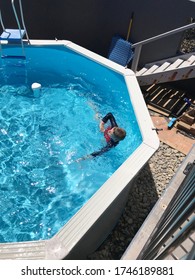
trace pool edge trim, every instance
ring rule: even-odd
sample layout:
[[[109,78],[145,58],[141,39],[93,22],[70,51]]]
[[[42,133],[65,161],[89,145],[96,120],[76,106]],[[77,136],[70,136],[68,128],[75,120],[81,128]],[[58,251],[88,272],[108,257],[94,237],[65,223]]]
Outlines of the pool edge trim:
[[[64,259],[74,246],[104,212],[114,200],[118,197],[121,192],[138,173],[158,148],[159,146],[159,140],[155,131],[153,129],[153,124],[148,111],[134,72],[119,65],[101,56],[83,48],[69,41],[39,40],[31,40],[32,44],[45,45],[63,45],[91,59],[96,62],[105,66],[120,74],[124,77],[139,126],[142,135],[143,141],[137,149],[132,154],[114,173],[101,187],[92,197],[70,220],[63,228],[50,239],[46,240],[11,243],[0,243],[0,259]],[[131,91],[135,94],[130,94]]]

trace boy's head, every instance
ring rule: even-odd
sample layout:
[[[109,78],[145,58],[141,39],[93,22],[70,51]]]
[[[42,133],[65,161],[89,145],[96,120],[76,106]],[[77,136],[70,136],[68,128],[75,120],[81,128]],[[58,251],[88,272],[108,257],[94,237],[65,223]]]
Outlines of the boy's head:
[[[109,132],[111,138],[115,141],[119,141],[123,140],[126,136],[126,132],[123,128],[117,127],[113,127]]]

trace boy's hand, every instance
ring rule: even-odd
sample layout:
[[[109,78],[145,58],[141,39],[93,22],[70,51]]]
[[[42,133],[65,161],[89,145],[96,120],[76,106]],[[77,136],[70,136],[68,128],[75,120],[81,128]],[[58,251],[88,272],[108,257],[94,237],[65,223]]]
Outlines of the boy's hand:
[[[102,132],[106,131],[105,130],[104,126],[104,122],[102,121],[100,121],[100,125],[99,125],[101,133]]]

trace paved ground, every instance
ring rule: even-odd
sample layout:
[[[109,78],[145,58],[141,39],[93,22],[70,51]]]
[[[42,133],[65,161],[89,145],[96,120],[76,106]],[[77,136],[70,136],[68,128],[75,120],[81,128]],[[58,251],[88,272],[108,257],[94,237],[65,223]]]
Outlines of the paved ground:
[[[163,130],[158,132],[159,139],[164,143],[184,154],[187,155],[190,150],[195,142],[195,140],[192,139],[177,132],[177,130],[174,126],[172,129],[168,129],[167,127],[168,121],[165,117],[157,115],[154,115],[150,117],[152,118],[154,125],[154,127],[159,129],[163,129]]]

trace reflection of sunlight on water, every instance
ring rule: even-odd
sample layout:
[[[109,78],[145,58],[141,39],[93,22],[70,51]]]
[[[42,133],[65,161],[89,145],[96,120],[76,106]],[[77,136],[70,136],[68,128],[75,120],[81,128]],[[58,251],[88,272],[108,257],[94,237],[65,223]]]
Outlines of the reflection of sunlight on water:
[[[1,129],[1,133],[4,135],[7,135],[7,131],[5,129]]]
[[[141,142],[132,108],[128,105],[129,97],[125,97],[126,92],[120,86],[118,90],[112,89],[112,84],[108,79],[104,79],[110,86],[101,88],[99,84],[98,89],[84,77],[74,76],[64,74],[62,83],[58,81],[58,76],[53,78],[57,80],[56,84],[51,84],[50,75],[46,82],[47,73],[46,68],[44,73],[33,72],[34,77],[42,77],[42,95],[35,99],[30,88],[31,82],[27,85],[8,86],[0,85],[0,103],[1,107],[0,118],[0,170],[1,174],[0,191],[0,201],[3,201],[1,224],[5,224],[4,233],[0,232],[0,242],[11,242],[13,235],[20,241],[28,240],[30,235],[31,240],[45,239],[55,234],[64,223],[70,219],[85,203],[104,183]],[[113,112],[119,124],[123,124],[128,132],[126,140],[115,148],[102,156],[77,162],[78,158],[84,157],[100,149],[106,144],[103,135],[99,130],[99,121],[109,110]],[[98,77],[93,77],[94,84]],[[125,95],[117,100],[117,98],[121,95]]]
[[[76,153],[76,151],[67,151],[65,157],[65,162],[66,160],[67,164],[71,164],[73,161],[72,156],[73,158]]]
[[[56,191],[55,187],[50,186],[45,189],[50,193],[55,193]]]

